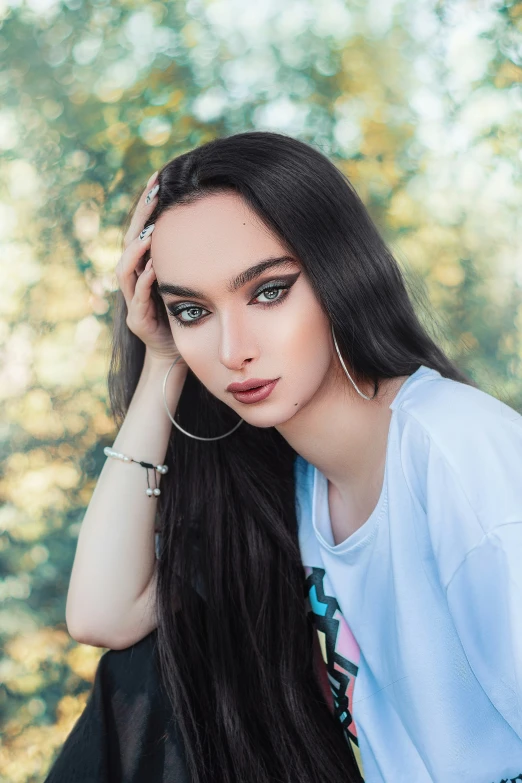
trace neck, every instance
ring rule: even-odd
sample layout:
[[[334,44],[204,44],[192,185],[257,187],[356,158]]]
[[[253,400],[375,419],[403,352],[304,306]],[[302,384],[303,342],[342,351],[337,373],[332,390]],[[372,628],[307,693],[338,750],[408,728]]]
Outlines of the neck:
[[[383,380],[377,396],[371,400],[363,399],[343,372],[343,379],[327,377],[323,385],[309,402],[287,422],[277,429],[297,453],[318,469],[333,485],[342,497],[363,493],[374,487],[384,465],[391,412],[390,405],[408,375]],[[368,396],[373,395],[373,387],[358,385],[361,391]]]

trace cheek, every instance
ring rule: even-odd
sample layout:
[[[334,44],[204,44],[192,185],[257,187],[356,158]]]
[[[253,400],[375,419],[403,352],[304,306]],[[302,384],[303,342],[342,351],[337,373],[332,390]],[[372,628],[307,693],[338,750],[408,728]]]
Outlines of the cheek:
[[[294,355],[307,364],[311,363],[315,366],[322,363],[328,363],[329,353],[329,338],[330,330],[329,319],[318,306],[316,301],[310,296],[299,302],[297,310],[293,312],[289,328],[287,345]]]
[[[299,319],[297,329],[294,324],[291,335],[280,345],[284,345],[285,357],[292,381],[299,394],[293,400],[294,405],[300,404],[317,390],[318,386],[322,383],[330,367],[332,358],[330,343],[330,328],[329,321],[320,310],[319,313],[312,308],[308,308],[308,313],[313,312],[312,316],[305,319]]]
[[[280,311],[276,308],[274,312],[274,326],[277,336],[277,344],[298,353],[318,350],[325,341],[325,336],[329,327],[329,323],[313,293],[306,285],[290,293],[288,301],[282,305]]]
[[[295,376],[299,383],[299,387],[305,394],[314,393],[323,381],[329,369],[331,361],[327,340],[316,335],[309,335],[309,339],[302,340],[300,353],[295,355],[298,363],[295,372]]]
[[[174,324],[171,328],[176,345],[188,366],[194,374],[205,386],[211,390],[215,382],[216,372],[215,366],[216,358],[214,352],[208,346],[207,341],[196,341],[191,335],[191,331],[190,327],[179,327]]]

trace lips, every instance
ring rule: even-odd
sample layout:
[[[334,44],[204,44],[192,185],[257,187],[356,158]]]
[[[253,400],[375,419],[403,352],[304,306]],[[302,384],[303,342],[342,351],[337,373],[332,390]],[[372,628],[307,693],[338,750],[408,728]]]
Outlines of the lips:
[[[268,398],[271,394],[279,379],[276,379],[261,386],[252,388],[241,392],[232,392],[235,399],[239,402],[244,404],[248,404],[260,402]]]
[[[232,383],[227,387],[227,391],[234,393],[247,391],[256,388],[261,387],[273,382],[273,381],[277,379],[262,379],[255,378],[247,380],[241,383]]]

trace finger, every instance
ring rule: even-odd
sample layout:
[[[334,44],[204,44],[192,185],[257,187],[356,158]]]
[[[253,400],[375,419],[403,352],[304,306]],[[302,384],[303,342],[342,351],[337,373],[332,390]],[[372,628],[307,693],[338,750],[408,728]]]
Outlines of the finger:
[[[153,282],[157,279],[153,267],[148,265],[146,269],[140,276],[136,284],[134,295],[128,314],[131,324],[142,324],[153,320],[158,321],[158,315],[156,307],[151,294]]]
[[[116,273],[117,279],[128,305],[134,294],[136,282],[141,272],[139,269],[142,264],[142,259],[145,254],[150,248],[152,231],[142,239],[138,238],[133,241],[124,251],[116,267]]]
[[[140,233],[144,226],[147,222],[157,203],[157,194],[159,190],[159,184],[157,183],[150,189],[145,189],[141,194],[140,199],[132,217],[128,230],[125,235],[124,242],[125,247],[129,245]]]
[[[124,247],[128,246],[139,234],[146,223],[157,203],[157,195],[159,191],[158,172],[155,172],[148,181],[146,186],[141,195],[124,238]]]
[[[156,278],[155,272],[152,263],[152,258],[150,258],[147,263],[145,269],[139,277],[136,283],[133,301],[133,305],[140,311],[148,307],[150,301],[152,284]]]
[[[146,189],[152,187],[153,182],[156,180],[159,173],[157,169],[150,177],[148,181],[147,182]]]
[[[143,258],[150,249],[151,241],[151,232],[142,239],[138,238],[129,245],[122,254],[118,262],[116,269],[116,275],[121,286],[124,285],[130,280],[134,286],[137,277],[143,270],[146,260]]]

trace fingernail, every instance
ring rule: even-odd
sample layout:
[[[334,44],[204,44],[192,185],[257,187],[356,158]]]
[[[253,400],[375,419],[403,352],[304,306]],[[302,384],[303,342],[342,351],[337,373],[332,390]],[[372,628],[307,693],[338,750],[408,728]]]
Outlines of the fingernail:
[[[147,238],[152,232],[154,230],[155,224],[152,224],[142,230],[139,236],[140,239],[143,240]]]
[[[149,271],[151,269],[152,263],[152,257],[150,257],[145,267],[145,271]]]
[[[155,171],[151,176],[147,182],[147,185],[151,185],[158,174],[158,171]]]
[[[150,203],[155,196],[159,190],[159,184],[156,184],[149,192],[146,197],[145,202],[146,205],[150,204]]]

